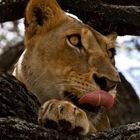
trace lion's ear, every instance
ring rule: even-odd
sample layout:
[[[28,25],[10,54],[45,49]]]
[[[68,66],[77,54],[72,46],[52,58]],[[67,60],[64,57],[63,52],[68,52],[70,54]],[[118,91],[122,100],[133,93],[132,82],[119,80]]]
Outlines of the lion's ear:
[[[112,33],[108,35],[107,36],[108,40],[111,42],[115,42],[117,37],[117,33],[115,32]]]
[[[39,34],[47,31],[51,29],[57,25],[61,20],[62,22],[63,17],[65,17],[64,11],[62,10],[56,1],[57,0],[30,0],[28,4],[26,10],[25,21],[26,31],[27,29],[26,34],[29,38],[37,34]]]

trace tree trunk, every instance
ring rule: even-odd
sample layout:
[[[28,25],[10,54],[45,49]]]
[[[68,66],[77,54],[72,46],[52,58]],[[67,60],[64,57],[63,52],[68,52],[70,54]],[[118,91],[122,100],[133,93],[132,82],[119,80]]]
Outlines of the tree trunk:
[[[139,140],[140,138],[140,123],[137,123],[121,126],[105,132],[94,133],[94,134],[86,136],[81,136],[69,134],[64,133],[49,129],[45,129],[45,128],[39,126],[32,123],[27,123],[27,122],[20,119],[10,118],[0,118],[0,136],[1,140]]]
[[[24,50],[24,44],[22,40],[21,42],[20,42],[13,46],[7,46],[2,49],[3,53],[1,54],[0,55],[0,71],[8,71],[13,68],[13,66],[16,62],[17,60],[20,56]]]
[[[28,121],[28,122],[37,123],[38,111],[39,105],[40,105],[36,97],[26,89],[25,85],[24,85],[14,77],[6,74],[2,74],[0,77],[0,117],[9,117],[7,116],[15,117]]]
[[[127,124],[129,123],[140,122],[140,103],[139,99],[136,94],[130,83],[126,80],[124,76],[120,73],[121,80],[121,84],[119,86],[118,84],[117,92],[118,90],[117,94],[116,101],[112,109],[108,112],[111,123],[111,126],[114,127],[121,125]]]

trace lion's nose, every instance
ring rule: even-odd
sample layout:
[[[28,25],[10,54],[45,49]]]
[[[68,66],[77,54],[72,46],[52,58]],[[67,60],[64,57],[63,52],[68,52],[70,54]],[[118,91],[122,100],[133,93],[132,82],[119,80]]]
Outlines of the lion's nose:
[[[93,74],[93,78],[98,85],[102,90],[108,91],[112,89],[116,86],[118,82],[112,81],[105,77],[100,77],[95,74]]]

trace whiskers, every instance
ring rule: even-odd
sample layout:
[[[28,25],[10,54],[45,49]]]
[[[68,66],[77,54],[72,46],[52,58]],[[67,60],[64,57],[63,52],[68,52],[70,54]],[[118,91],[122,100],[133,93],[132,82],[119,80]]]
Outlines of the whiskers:
[[[46,75],[46,71],[43,72],[38,76],[31,75],[29,76],[33,78],[27,79],[27,83],[29,84],[32,89],[37,89],[41,88],[40,86],[41,84],[43,88],[44,86],[46,90],[47,88],[47,92],[49,90],[51,91],[55,88],[59,90],[64,89],[64,90],[68,87],[72,87],[76,86],[76,85],[69,82],[68,81],[67,79],[62,78],[51,80],[44,75]]]
[[[79,98],[74,95],[73,93],[66,91],[64,91],[64,96],[69,99],[73,102],[76,103],[74,102],[78,102]]]

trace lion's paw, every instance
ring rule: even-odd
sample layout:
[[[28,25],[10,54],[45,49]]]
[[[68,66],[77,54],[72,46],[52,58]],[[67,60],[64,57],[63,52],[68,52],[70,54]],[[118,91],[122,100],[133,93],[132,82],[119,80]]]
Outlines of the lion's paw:
[[[52,100],[46,101],[42,106],[39,112],[39,120],[40,124],[41,124],[47,128],[51,128],[56,129],[60,131],[67,131],[76,133],[84,135],[88,133],[89,131],[89,122],[85,112],[74,105],[70,102],[62,100],[58,100],[54,99]]]

